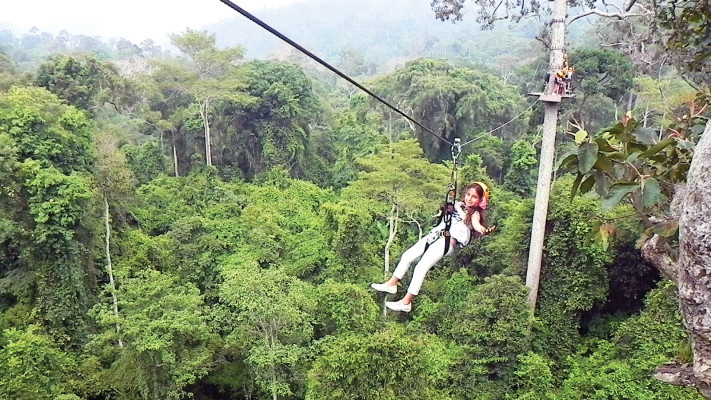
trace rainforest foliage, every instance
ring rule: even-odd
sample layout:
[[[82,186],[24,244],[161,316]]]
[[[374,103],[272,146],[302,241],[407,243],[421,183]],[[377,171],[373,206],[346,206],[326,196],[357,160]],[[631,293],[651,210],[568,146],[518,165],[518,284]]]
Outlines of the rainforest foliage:
[[[459,161],[460,185],[477,179],[490,185],[492,194],[487,219],[498,232],[475,241],[431,271],[410,315],[383,314],[383,295],[371,291],[368,284],[385,280],[401,253],[429,230],[448,186],[451,168],[450,147],[369,99],[310,72],[306,66],[282,61],[245,60],[242,46],[218,47],[215,35],[189,30],[171,37],[180,55],[167,55],[151,44],[114,43],[110,53],[99,43],[87,43],[83,54],[58,51],[23,73],[8,51],[0,56],[0,398],[15,399],[446,399],[567,400],[572,399],[689,400],[702,398],[693,390],[667,385],[651,378],[654,368],[669,361],[688,362],[692,354],[678,309],[675,287],[639,256],[638,238],[660,231],[674,241],[675,226],[655,226],[639,214],[667,211],[670,187],[683,180],[705,110],[672,67],[645,76],[626,55],[595,47],[573,49],[578,96],[561,110],[568,124],[559,132],[558,169],[552,193],[538,306],[531,321],[523,282],[533,210],[542,109],[525,99],[526,85],[514,86],[492,68],[435,59],[413,59],[386,74],[363,77],[374,90],[445,137],[469,141]],[[129,70],[121,61],[124,55],[139,56],[144,68]],[[515,71],[543,83],[543,73],[528,65]]]

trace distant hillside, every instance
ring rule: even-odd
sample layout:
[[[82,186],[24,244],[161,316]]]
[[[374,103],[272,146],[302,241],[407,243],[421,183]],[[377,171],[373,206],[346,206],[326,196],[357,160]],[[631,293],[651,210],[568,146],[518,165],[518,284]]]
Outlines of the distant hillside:
[[[493,31],[482,31],[474,21],[473,15],[456,24],[436,20],[427,0],[319,0],[275,9],[255,12],[257,17],[334,65],[344,61],[346,50],[361,56],[370,73],[374,69],[380,70],[401,60],[423,57],[454,59],[463,59],[473,63],[489,65],[495,68],[508,64],[519,65],[530,61],[540,54],[540,46],[534,38],[538,31],[538,26],[522,24],[511,30],[503,23]],[[235,17],[217,24],[206,26],[208,30],[217,34],[218,44],[223,46],[240,44],[245,47],[249,58],[263,59],[283,50],[287,45],[250,21],[235,12]]]

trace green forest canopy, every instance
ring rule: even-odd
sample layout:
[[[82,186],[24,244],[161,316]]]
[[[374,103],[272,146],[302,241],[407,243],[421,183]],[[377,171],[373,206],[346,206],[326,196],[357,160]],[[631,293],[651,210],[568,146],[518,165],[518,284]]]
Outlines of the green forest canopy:
[[[15,47],[0,58],[0,371],[0,397],[16,399],[258,399],[590,399],[700,399],[696,391],[665,384],[650,377],[656,366],[670,361],[689,362],[692,356],[673,284],[641,258],[635,243],[647,227],[635,212],[636,189],[644,207],[668,208],[664,185],[684,180],[684,167],[704,117],[689,85],[680,84],[670,67],[655,76],[643,75],[629,59],[608,49],[583,48],[570,51],[581,67],[575,82],[582,94],[562,111],[568,120],[590,129],[561,132],[560,167],[553,189],[539,305],[531,328],[523,278],[531,219],[541,110],[535,107],[506,129],[464,148],[461,181],[484,180],[493,188],[489,217],[500,233],[478,240],[431,272],[411,316],[382,315],[382,297],[367,289],[370,282],[383,280],[383,250],[393,259],[426,231],[447,187],[447,149],[361,95],[350,93],[294,63],[243,59],[240,47],[218,48],[216,38],[206,32],[188,31],[172,37],[182,52],[177,56],[141,51],[150,72],[126,75],[118,59],[136,49],[124,43],[103,54],[88,46],[85,52],[38,57],[36,71],[20,72],[19,63],[33,60],[29,48]],[[451,138],[471,139],[526,109],[525,85],[514,86],[493,69],[435,59],[415,59],[387,74],[367,78],[369,86]],[[616,176],[604,159],[615,153],[609,134],[630,146],[647,146],[629,166],[654,169],[657,186],[630,185],[624,193],[603,183]],[[674,133],[684,138],[660,149],[679,160],[662,168],[645,140]],[[397,232],[392,247],[386,248],[393,203],[399,207]],[[541,81],[543,72],[529,64],[515,67],[517,74]],[[641,121],[614,125],[618,107]],[[654,84],[671,88],[661,100],[647,88]]]

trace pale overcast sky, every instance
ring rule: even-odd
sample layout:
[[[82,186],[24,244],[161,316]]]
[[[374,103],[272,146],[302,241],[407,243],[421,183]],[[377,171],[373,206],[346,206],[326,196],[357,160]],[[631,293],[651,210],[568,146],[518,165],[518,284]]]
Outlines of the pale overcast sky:
[[[106,39],[113,37],[123,37],[137,43],[146,38],[151,38],[159,43],[165,41],[167,34],[183,32],[187,27],[194,29],[225,19],[232,18],[240,15],[219,0],[34,0],[0,0],[0,21],[11,25],[21,34],[28,32],[31,27],[36,26],[39,30],[55,34],[64,29],[73,34],[99,35]],[[230,0],[250,12],[257,12],[261,9],[281,6],[307,0]]]

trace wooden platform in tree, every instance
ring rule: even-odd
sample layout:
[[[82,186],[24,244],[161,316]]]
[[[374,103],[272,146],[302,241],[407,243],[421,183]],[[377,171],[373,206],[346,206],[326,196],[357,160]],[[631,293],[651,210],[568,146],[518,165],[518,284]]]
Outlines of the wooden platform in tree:
[[[539,100],[545,102],[559,103],[564,98],[572,98],[576,96],[573,94],[557,94],[553,93],[551,94],[547,94],[539,92],[532,92],[527,94],[530,96],[535,96],[539,97]]]

